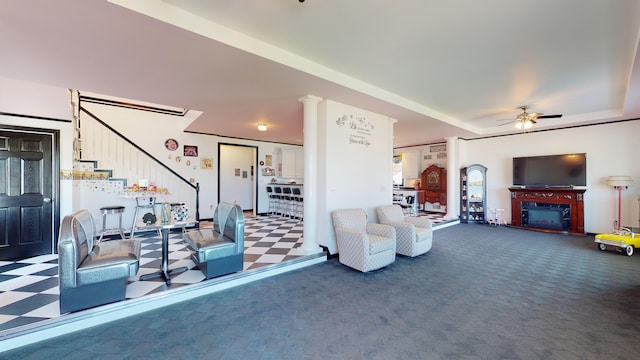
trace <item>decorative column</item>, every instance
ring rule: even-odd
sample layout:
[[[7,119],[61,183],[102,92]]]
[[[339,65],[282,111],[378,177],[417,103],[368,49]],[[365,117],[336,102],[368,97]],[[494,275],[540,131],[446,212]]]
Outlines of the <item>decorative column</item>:
[[[303,113],[304,121],[303,125],[304,139],[304,186],[303,195],[304,199],[303,204],[304,217],[303,236],[303,244],[298,249],[298,253],[304,255],[312,254],[321,252],[317,239],[317,226],[318,220],[316,203],[318,204],[317,178],[318,160],[318,105],[323,99],[312,95],[306,95],[298,100],[304,105]]]
[[[457,209],[460,207],[456,205],[459,203],[455,201],[457,197],[456,196],[459,192],[458,183],[456,180],[459,173],[457,163],[457,141],[458,137],[446,137],[447,145],[446,144],[447,154],[447,203],[445,219],[454,219],[458,218]]]

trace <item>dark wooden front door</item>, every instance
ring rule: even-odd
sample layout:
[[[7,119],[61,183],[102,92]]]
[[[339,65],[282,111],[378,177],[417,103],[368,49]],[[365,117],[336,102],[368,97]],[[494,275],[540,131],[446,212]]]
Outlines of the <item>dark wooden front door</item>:
[[[54,202],[52,200],[53,189],[52,134],[32,132],[7,131],[0,129],[0,260],[8,260],[26,258],[33,256],[52,253],[54,239],[52,225],[52,215]]]

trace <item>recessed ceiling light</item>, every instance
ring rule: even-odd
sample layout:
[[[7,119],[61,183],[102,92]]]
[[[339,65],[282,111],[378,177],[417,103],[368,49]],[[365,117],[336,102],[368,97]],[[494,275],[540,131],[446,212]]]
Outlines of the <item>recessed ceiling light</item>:
[[[258,124],[258,130],[261,131],[266,131],[267,129],[267,125],[265,124]]]

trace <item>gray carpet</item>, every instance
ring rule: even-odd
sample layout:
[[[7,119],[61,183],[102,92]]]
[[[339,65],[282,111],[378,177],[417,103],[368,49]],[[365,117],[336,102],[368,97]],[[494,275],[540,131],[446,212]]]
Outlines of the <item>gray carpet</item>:
[[[499,227],[461,224],[436,231],[433,249],[419,258],[398,257],[395,263],[385,269],[365,274],[344,267],[334,258],[325,263],[203,297],[162,309],[0,354],[2,359],[322,359],[632,359],[640,357],[640,254],[629,258],[614,251],[598,251],[591,236],[581,237],[556,235]]]

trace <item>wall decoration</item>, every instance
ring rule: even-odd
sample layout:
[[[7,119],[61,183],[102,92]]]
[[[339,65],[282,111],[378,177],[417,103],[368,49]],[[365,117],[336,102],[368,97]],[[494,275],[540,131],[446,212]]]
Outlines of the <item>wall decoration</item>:
[[[368,122],[364,116],[344,115],[337,119],[336,124],[340,127],[347,125],[350,131],[349,138],[349,144],[363,145],[367,147],[371,145],[370,139],[372,136],[372,132],[374,129],[374,125]]]
[[[265,165],[269,167],[273,166],[272,165],[272,155],[265,155]]]
[[[185,145],[184,147],[184,151],[183,155],[185,156],[196,157],[198,156],[198,147],[193,145]]]
[[[210,170],[214,169],[213,168],[213,158],[201,158],[201,169]]]
[[[189,160],[187,160],[186,163],[187,166],[190,166],[191,165],[191,161]]]
[[[240,170],[239,168],[235,168],[234,172],[235,176],[240,176]]]
[[[165,141],[165,145],[166,149],[170,151],[174,151],[178,149],[179,145],[178,141],[172,138],[170,138]]]
[[[442,152],[446,151],[446,144],[441,144],[439,145],[431,145],[430,148],[430,152]]]
[[[180,163],[182,159],[181,156],[176,156],[175,159],[176,162],[179,163]]]
[[[242,171],[242,178],[245,178],[245,180],[248,176],[248,174],[246,170],[244,171]]]
[[[432,159],[432,155],[430,154],[426,155],[424,155],[423,158],[425,160],[430,160]]]
[[[442,159],[447,158],[447,153],[445,152],[441,152],[437,154],[437,159]]]
[[[264,161],[260,161],[259,164],[260,166],[264,166],[265,162],[264,164]]]
[[[262,168],[262,176],[275,176],[275,169],[270,167],[266,167]]]

